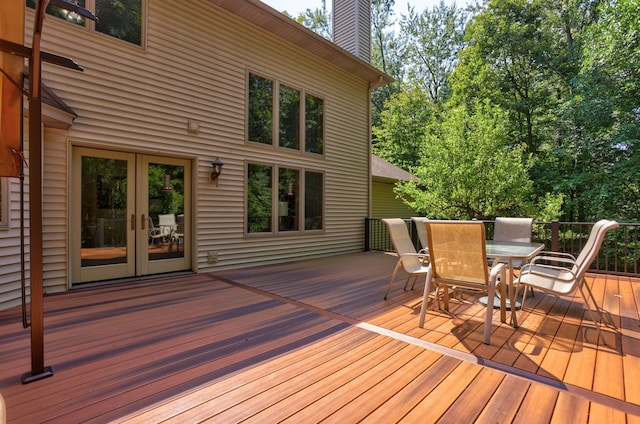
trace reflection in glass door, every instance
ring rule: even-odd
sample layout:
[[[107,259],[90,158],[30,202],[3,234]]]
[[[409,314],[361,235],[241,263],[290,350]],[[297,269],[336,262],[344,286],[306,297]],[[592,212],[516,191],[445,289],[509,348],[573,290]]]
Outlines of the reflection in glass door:
[[[99,265],[127,263],[127,161],[92,157],[82,157],[82,201],[81,205],[82,255],[82,267],[90,267]]]
[[[132,226],[135,219],[135,154],[75,148],[73,158],[73,169],[71,201],[71,225],[70,240],[72,263],[73,282],[82,282],[127,277],[135,274],[135,240]]]
[[[146,196],[139,203],[139,210],[146,211],[141,217],[147,224],[146,240],[140,240],[140,244],[146,243],[146,250],[139,262],[139,273],[145,274],[185,269],[189,268],[189,252],[190,240],[188,228],[190,220],[185,218],[189,216],[190,192],[189,179],[184,177],[190,172],[190,162],[173,159],[159,157],[143,156],[140,168],[145,171],[142,185],[146,187]]]
[[[77,283],[128,277],[190,269],[190,259],[190,166],[190,161],[74,147],[73,155],[70,241],[72,261],[72,282]]]

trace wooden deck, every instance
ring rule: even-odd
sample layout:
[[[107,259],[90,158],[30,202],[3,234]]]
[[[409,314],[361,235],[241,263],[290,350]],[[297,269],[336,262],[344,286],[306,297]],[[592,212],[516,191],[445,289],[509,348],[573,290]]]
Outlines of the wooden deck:
[[[149,422],[278,422],[469,423],[626,423],[640,422],[640,333],[638,310],[640,280],[605,275],[588,278],[596,295],[619,329],[604,331],[609,347],[597,342],[595,330],[581,331],[582,304],[579,298],[557,298],[539,293],[528,300],[517,330],[501,322],[495,311],[491,346],[481,344],[483,308],[470,293],[452,303],[451,315],[430,311],[424,330],[417,327],[422,284],[413,291],[403,292],[401,279],[386,302],[382,297],[396,258],[383,253],[361,253],[269,266],[141,280],[84,289],[45,298],[45,365],[53,367],[54,376],[22,386],[21,374],[30,371],[29,331],[22,329],[19,308],[0,312],[0,391],[6,402],[8,423]]]

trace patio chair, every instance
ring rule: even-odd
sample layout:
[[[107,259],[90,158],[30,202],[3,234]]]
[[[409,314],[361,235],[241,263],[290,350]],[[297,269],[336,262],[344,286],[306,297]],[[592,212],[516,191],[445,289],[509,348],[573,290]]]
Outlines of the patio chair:
[[[533,218],[513,217],[496,217],[494,223],[494,227],[493,240],[503,242],[532,242]],[[512,260],[511,262],[512,270],[521,268],[524,262],[520,260]],[[505,259],[496,259],[493,263],[494,266],[498,261],[507,264],[509,262]],[[530,294],[533,295],[533,289],[530,289]]]
[[[514,282],[517,291],[523,288],[530,287],[559,296],[566,295],[579,291],[584,301],[584,306],[597,329],[598,338],[602,338],[603,342],[607,344],[602,336],[600,327],[593,312],[589,307],[589,301],[583,289],[585,287],[603,325],[605,321],[603,311],[598,305],[591,290],[586,282],[585,275],[594,260],[597,256],[607,232],[619,226],[616,221],[600,220],[592,227],[587,241],[577,258],[570,254],[555,252],[544,252],[532,259],[530,263],[523,266],[519,276]],[[524,310],[524,298],[522,307]]]
[[[151,217],[148,217],[148,234],[149,244],[154,244],[152,245],[158,246],[164,244],[165,236],[160,230],[160,228],[156,227]]]
[[[494,229],[493,240],[497,241],[516,242],[531,242],[532,236],[533,218],[505,217],[496,217],[494,224]]]
[[[506,277],[506,264],[498,263],[489,270],[486,261],[485,229],[482,221],[434,221],[430,220],[423,224],[427,227],[430,263],[430,271],[426,278],[422,304],[420,313],[419,328],[424,326],[429,292],[432,284],[436,287],[441,287],[445,290],[443,296],[446,311],[449,307],[448,286],[486,292],[489,305],[493,305],[496,288],[500,282],[504,282]],[[493,308],[487,306],[485,321],[483,340],[486,345],[490,343],[491,328],[493,313]],[[504,284],[500,284],[501,295],[501,321],[506,322],[506,308]]]
[[[162,234],[164,234],[168,240],[176,229],[176,219],[175,214],[159,214],[158,217],[159,222],[158,225]]]
[[[428,253],[428,239],[426,227],[424,224],[428,219],[423,217],[411,217],[412,221],[416,229],[417,236],[421,246],[421,250],[418,252]]]
[[[398,272],[402,267],[408,274],[408,277],[403,290],[407,289],[410,280],[413,276],[412,290],[416,280],[420,275],[426,275],[428,270],[428,255],[417,252],[409,234],[407,226],[402,218],[392,218],[390,219],[383,219],[388,228],[390,237],[395,250],[398,256],[398,260],[385,293],[384,299],[387,299],[389,293]]]
[[[175,229],[171,237],[169,246],[169,250],[171,250],[174,243],[176,246],[176,250],[179,251],[182,244],[183,248],[184,240],[184,214],[179,214],[176,218],[176,224]]]

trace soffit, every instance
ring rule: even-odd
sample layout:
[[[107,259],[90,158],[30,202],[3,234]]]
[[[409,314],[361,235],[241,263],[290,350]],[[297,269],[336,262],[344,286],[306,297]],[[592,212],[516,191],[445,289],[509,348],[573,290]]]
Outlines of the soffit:
[[[283,39],[351,73],[360,77],[369,82],[372,88],[383,86],[390,83],[394,80],[388,75],[374,67],[365,61],[355,56],[303,26],[274,9],[258,0],[208,0],[213,4]]]

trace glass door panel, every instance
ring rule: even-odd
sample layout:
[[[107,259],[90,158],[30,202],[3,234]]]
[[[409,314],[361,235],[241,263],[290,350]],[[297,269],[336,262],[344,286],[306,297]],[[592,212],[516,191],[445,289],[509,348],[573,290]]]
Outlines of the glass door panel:
[[[73,154],[70,236],[72,271],[71,282],[79,283],[186,270],[191,269],[190,191],[191,161],[128,153],[74,147]]]
[[[186,161],[160,157],[142,156],[140,166],[142,173],[141,187],[147,192],[140,193],[138,209],[142,212],[141,217],[147,224],[147,231],[138,238],[141,247],[138,251],[140,255],[139,262],[139,273],[143,275],[154,273],[184,270],[190,268],[190,234],[188,230],[190,209],[190,162]]]
[[[103,158],[82,157],[82,183],[81,224],[82,234],[81,257],[82,267],[125,263],[127,259],[127,165],[127,161]]]
[[[149,229],[148,260],[155,260],[184,257],[184,167],[166,164],[148,163],[148,175]]]
[[[133,206],[134,194],[133,188],[135,179],[134,155],[115,152],[92,150],[79,148],[74,150],[73,160],[74,172],[79,178],[73,178],[72,190],[73,196],[71,215],[72,219],[71,237],[72,257],[72,265],[75,282],[94,281],[100,279],[130,277],[134,272],[134,259],[132,222],[135,218]]]

